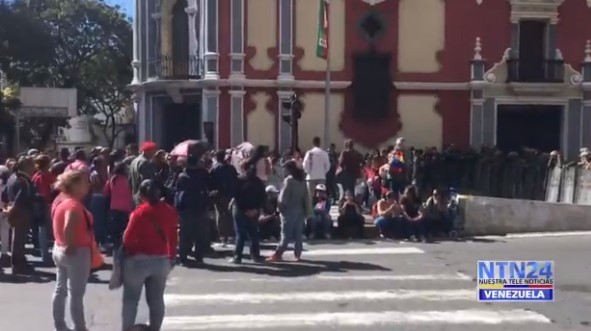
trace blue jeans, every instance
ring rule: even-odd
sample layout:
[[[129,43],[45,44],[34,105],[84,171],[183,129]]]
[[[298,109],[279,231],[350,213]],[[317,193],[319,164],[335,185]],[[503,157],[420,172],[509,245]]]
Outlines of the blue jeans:
[[[260,241],[258,229],[258,219],[252,219],[246,216],[243,211],[239,211],[235,206],[232,211],[236,236],[235,241],[234,258],[240,261],[241,260],[246,240],[248,237],[250,240],[250,254],[251,258],[256,259],[260,257]]]
[[[39,244],[40,256],[44,262],[52,261],[52,257],[48,250],[49,246],[49,238],[50,226],[47,224],[43,224],[38,227],[38,238]]]
[[[286,251],[290,242],[294,241],[294,254],[296,257],[300,257],[303,250],[303,235],[305,216],[303,212],[299,211],[293,211],[281,214],[281,236],[280,241],[274,255],[281,256]]]
[[[309,227],[312,233],[316,236],[322,237],[330,234],[332,226],[332,221],[328,213],[324,212],[315,211],[314,216],[309,218],[309,222],[310,226]]]
[[[375,226],[377,227],[381,235],[388,238],[403,237],[405,233],[403,220],[397,217],[390,217],[378,216],[374,221]]]
[[[124,211],[115,210],[111,210],[109,213],[110,218],[110,222],[108,227],[110,230],[111,239],[113,244],[114,250],[117,250],[121,246],[122,238],[124,232],[127,226],[129,218],[129,213]]]
[[[122,330],[127,330],[135,324],[138,305],[144,286],[146,291],[145,296],[147,304],[149,308],[149,316],[150,330],[159,331],[161,327],[165,314],[165,305],[163,297],[166,285],[167,278],[171,269],[170,259],[165,256],[156,256],[138,255],[136,256],[126,257],[123,263],[123,295],[122,318]]]
[[[89,210],[93,216],[95,236],[96,240],[99,244],[103,244],[107,243],[108,236],[107,215],[107,202],[105,198],[102,194],[92,194],[90,198],[89,206]]]

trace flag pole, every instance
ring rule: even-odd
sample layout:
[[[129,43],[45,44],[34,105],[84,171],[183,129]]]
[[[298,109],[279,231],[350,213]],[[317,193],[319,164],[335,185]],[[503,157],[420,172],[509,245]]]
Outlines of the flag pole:
[[[330,108],[331,104],[330,100],[331,94],[331,88],[330,84],[331,80],[331,72],[329,50],[327,48],[326,72],[325,77],[325,98],[324,113],[325,117],[324,126],[324,144],[328,149],[330,137]]]
[[[326,31],[326,61],[325,84],[325,90],[324,119],[324,136],[323,138],[325,147],[328,148],[330,143],[330,124],[331,88],[330,84],[331,82],[330,44],[330,30],[329,25]],[[325,15],[330,23],[330,6],[326,6],[325,8],[329,10]]]

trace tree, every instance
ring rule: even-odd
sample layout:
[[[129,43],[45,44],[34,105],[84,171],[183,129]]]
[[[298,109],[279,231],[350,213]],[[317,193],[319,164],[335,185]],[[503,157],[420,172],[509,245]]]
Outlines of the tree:
[[[78,112],[90,116],[100,113],[109,119],[106,125],[110,125],[117,113],[121,111],[121,105],[126,104],[129,96],[125,89],[132,77],[131,63],[132,43],[132,31],[129,19],[115,7],[109,6],[101,0],[14,0],[10,8],[12,15],[35,19],[33,27],[42,26],[52,50],[46,53],[51,55],[49,59],[43,58],[24,61],[27,56],[13,56],[6,62],[13,66],[16,62],[28,70],[13,70],[9,73],[11,78],[26,85],[71,88],[76,88],[78,92]],[[53,131],[37,123],[30,122],[32,126],[38,125],[37,136],[43,137],[45,133]],[[34,45],[25,45],[20,48],[25,49],[30,46],[31,53],[36,53]]]
[[[85,68],[84,76],[93,77],[94,84],[87,92],[88,102],[87,106],[93,108],[86,111],[88,113],[95,114],[96,124],[98,124],[107,143],[112,148],[119,135],[126,131],[128,127],[123,121],[128,114],[128,110],[131,105],[131,95],[126,86],[131,77],[131,70],[126,57],[117,58],[117,54],[113,54],[108,50],[96,55],[88,64]],[[122,76],[121,73],[128,73]]]
[[[9,81],[19,82],[21,86],[26,85],[34,85],[38,82],[46,79],[44,72],[31,69],[42,68],[49,66],[54,56],[54,49],[53,40],[44,22],[37,19],[33,13],[25,10],[21,10],[17,7],[17,3],[10,3],[0,0],[0,43],[0,70],[4,72]],[[41,78],[36,74],[42,74]]]

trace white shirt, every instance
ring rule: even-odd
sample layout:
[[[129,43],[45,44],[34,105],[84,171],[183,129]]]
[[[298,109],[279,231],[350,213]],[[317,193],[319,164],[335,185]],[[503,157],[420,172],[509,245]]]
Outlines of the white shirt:
[[[318,147],[314,147],[306,152],[305,156],[303,160],[303,168],[307,175],[306,180],[325,180],[327,172],[329,171],[331,166],[329,157],[327,152],[322,149]]]

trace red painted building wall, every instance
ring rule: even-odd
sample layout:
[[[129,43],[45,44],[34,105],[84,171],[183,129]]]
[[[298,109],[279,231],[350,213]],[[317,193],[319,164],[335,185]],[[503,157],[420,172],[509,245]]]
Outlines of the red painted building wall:
[[[391,75],[396,82],[437,83],[466,83],[470,81],[470,62],[474,56],[475,38],[480,37],[482,44],[482,55],[487,62],[487,69],[500,61],[505,50],[511,46],[511,6],[508,0],[485,0],[479,5],[476,0],[445,0],[445,48],[437,55],[442,68],[436,73],[402,73],[397,70],[399,6],[399,0],[387,0],[376,5],[371,9],[380,13],[387,23],[384,33],[375,45],[378,51],[392,53]],[[413,90],[396,90],[392,95],[392,105],[396,105],[396,99],[402,94],[436,94],[439,98],[437,109],[442,119],[442,144],[469,145],[470,121],[470,92],[467,88],[455,90],[444,86],[440,88]],[[582,60],[585,40],[591,39],[591,24],[589,8],[584,0],[566,0],[559,9],[560,19],[557,29],[557,47],[561,50],[566,62],[578,68]],[[340,123],[340,127],[345,136],[361,142],[366,146],[375,146],[394,136],[406,124],[401,122],[396,107],[392,107],[390,120],[370,127],[355,122],[351,116],[352,94],[349,89],[332,91],[345,94],[345,107]],[[358,23],[371,7],[361,0],[346,0],[346,14],[345,65],[343,70],[332,73],[332,81],[352,81],[353,67],[352,55],[369,47],[367,40],[359,32]],[[245,79],[275,80],[278,74],[279,60],[268,70],[256,70],[248,64],[255,51],[252,47],[245,47]],[[220,142],[224,145],[230,141],[229,125],[223,124],[229,121],[230,96],[227,88],[222,88],[220,99]],[[249,101],[251,93],[263,90],[269,92],[268,110],[277,117],[277,88],[261,87],[248,87],[246,91],[244,112],[248,114],[255,106]],[[293,74],[296,80],[324,81],[324,72],[302,70],[297,64],[304,50],[294,47]],[[221,78],[227,78],[229,73],[229,42],[220,37],[220,68]],[[220,35],[229,36],[230,20],[221,13],[229,12],[229,0],[220,0]],[[278,46],[257,52],[266,52],[272,60],[278,58]],[[315,24],[315,12],[311,20],[310,24]],[[277,28],[279,31],[279,15],[277,15]],[[245,38],[250,34],[245,30]],[[304,89],[298,93],[309,92]],[[245,22],[244,29],[249,25]]]

